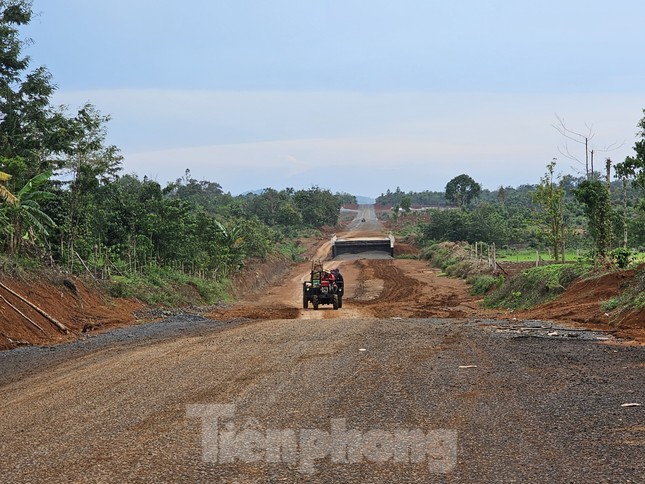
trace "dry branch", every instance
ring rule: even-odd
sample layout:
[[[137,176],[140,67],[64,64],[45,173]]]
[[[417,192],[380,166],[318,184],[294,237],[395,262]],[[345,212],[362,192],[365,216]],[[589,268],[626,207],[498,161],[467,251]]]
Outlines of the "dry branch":
[[[1,299],[10,307],[31,324],[41,331],[46,337],[48,335],[47,334],[42,327],[35,322],[7,300],[7,299],[0,295],[0,299]]]
[[[90,276],[95,280],[96,280],[96,278],[84,261],[78,253],[79,252],[74,251],[77,257],[84,267]]]
[[[65,325],[61,323],[43,310],[31,302],[5,285],[0,282],[0,286],[4,289],[27,304],[51,322],[60,330],[67,335],[70,331]]]

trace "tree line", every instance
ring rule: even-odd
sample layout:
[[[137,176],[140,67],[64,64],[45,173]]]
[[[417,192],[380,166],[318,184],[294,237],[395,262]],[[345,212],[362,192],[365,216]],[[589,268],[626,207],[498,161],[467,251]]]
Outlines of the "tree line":
[[[341,204],[357,202],[351,194],[331,192],[316,186],[305,190],[267,188],[256,193],[232,197],[216,181],[195,180],[189,172],[164,186],[151,179],[122,174],[122,156],[118,148],[106,142],[109,119],[89,102],[71,113],[67,107],[54,105],[51,100],[56,87],[46,67],[30,68],[30,58],[22,53],[26,42],[20,38],[20,28],[32,20],[30,0],[0,0],[0,244],[11,257],[24,257],[102,275],[143,272],[151,268],[160,267],[217,278],[227,277],[244,266],[248,258],[263,258],[283,242],[309,228],[336,224]],[[444,191],[404,192],[398,187],[379,196],[376,203],[394,206],[393,215],[410,212],[414,205],[439,207],[421,227],[424,240],[485,241],[503,245],[549,246],[556,257],[569,247],[591,247],[600,258],[617,249],[645,248],[645,110],[633,155],[614,165],[608,158],[605,173],[587,171],[584,176],[558,175],[556,162],[549,163],[544,176],[537,184],[486,190],[465,173],[449,180]]]
[[[279,191],[268,188],[257,193],[234,197],[215,182],[194,179],[188,170],[183,176],[163,187],[155,181],[121,173],[123,159],[118,148],[106,142],[108,118],[89,102],[71,114],[66,107],[53,105],[51,99],[56,89],[50,74],[45,67],[30,68],[30,58],[22,53],[26,42],[20,38],[20,28],[31,21],[32,6],[29,0],[0,0],[0,245],[11,258],[25,257],[97,275],[126,274],[160,267],[217,278],[229,276],[243,267],[249,258],[263,258],[287,238],[307,228],[336,224],[341,203],[356,200],[349,194],[336,194],[316,186],[305,190],[286,189]]]
[[[596,259],[615,258],[624,264],[633,248],[645,252],[645,109],[644,116],[638,123],[638,139],[634,145],[634,156],[629,156],[621,163],[613,164],[610,158],[606,159],[605,172],[589,171],[582,176],[558,174],[556,159],[547,164],[545,173],[538,183],[522,185],[516,188],[501,186],[496,190],[482,189],[478,183],[466,174],[459,175],[448,182],[444,191],[404,192],[399,188],[394,191],[389,190],[376,199],[377,204],[392,205],[392,217],[397,218],[400,213],[410,213],[410,206],[431,206],[429,221],[420,223],[419,228],[424,241],[466,241],[471,243],[483,241],[501,246],[518,246],[538,248],[549,248],[555,259],[561,260],[567,248],[590,249]]]

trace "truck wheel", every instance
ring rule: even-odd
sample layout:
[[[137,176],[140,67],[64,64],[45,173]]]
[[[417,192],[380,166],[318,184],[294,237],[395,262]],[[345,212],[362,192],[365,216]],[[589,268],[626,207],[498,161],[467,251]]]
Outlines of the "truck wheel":
[[[332,301],[333,309],[336,310],[339,308],[339,299],[338,295],[334,295]]]
[[[315,295],[312,299],[313,308],[314,310],[318,310],[319,303],[318,301],[318,297],[316,296]]]
[[[308,303],[309,301],[307,295],[303,296],[303,308],[306,309],[308,308]]]
[[[338,295],[338,307],[339,309],[342,308],[342,295]]]

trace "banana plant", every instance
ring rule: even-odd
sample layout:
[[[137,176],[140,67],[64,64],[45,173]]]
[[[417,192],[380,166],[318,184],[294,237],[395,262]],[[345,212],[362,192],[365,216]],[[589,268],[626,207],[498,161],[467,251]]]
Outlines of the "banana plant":
[[[51,170],[40,174],[29,180],[11,199],[12,201],[3,205],[3,211],[9,222],[8,252],[12,254],[19,253],[24,243],[29,242],[34,243],[48,235],[47,229],[56,225],[53,221],[40,207],[39,201],[54,199],[55,195],[51,193],[40,189],[52,175]]]
[[[232,250],[237,248],[243,243],[244,239],[243,232],[243,228],[239,225],[231,227],[229,230],[223,224],[216,220],[215,219],[215,223],[219,230],[221,235],[222,241],[227,248]]]
[[[16,198],[6,186],[5,184],[11,179],[11,175],[4,172],[0,171],[0,235],[7,236],[11,233],[9,220],[6,214],[6,210],[5,205],[14,204],[16,200]]]
[[[5,184],[11,179],[11,175],[4,172],[0,171],[0,199],[4,200],[7,203],[12,204],[16,202],[16,198],[6,186]]]

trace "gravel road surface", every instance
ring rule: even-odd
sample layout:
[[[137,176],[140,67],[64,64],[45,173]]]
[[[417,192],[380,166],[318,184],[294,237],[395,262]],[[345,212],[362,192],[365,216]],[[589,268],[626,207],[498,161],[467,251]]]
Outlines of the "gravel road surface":
[[[419,260],[364,260],[325,261],[326,267],[341,267],[346,280],[344,309],[303,310],[301,286],[310,269],[308,262],[298,265],[278,283],[231,307],[217,307],[200,314],[176,315],[158,323],[143,324],[94,335],[67,345],[0,351],[0,483],[226,482],[431,483],[645,483],[645,346],[617,341],[610,334],[539,321],[509,320],[481,309],[462,281],[446,278]],[[383,232],[373,213],[359,209],[351,236]],[[330,245],[322,245],[315,258],[325,258]]]
[[[48,349],[31,348],[3,353],[0,365],[3,374],[16,369],[16,361],[37,361],[43,369],[28,369],[1,386],[0,473],[3,482],[587,482],[642,482],[645,478],[645,426],[642,407],[622,405],[645,402],[644,347],[607,342],[605,334],[571,330],[533,322],[467,319],[390,319],[383,318],[214,322],[201,319],[176,317],[156,326],[154,336],[145,325],[118,331],[113,342],[96,339]]]

